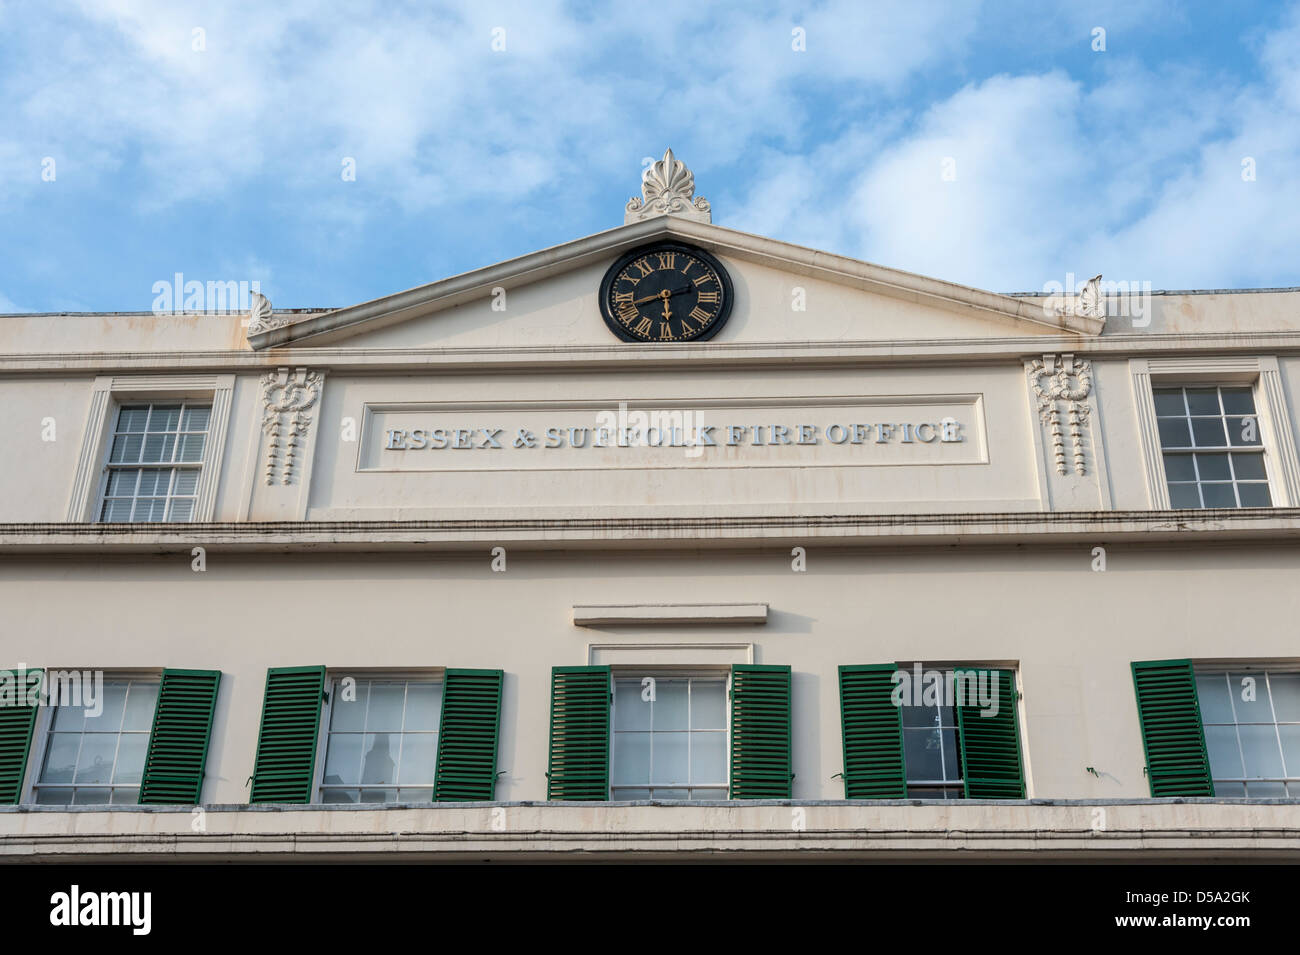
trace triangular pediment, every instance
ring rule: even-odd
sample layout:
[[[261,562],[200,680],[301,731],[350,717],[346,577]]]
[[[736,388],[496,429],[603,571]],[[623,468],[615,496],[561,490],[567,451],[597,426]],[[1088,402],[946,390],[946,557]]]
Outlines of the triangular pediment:
[[[967,287],[673,215],[661,215],[361,304],[297,318],[248,335],[252,348],[332,346],[379,348],[579,346],[622,345],[608,331],[599,313],[598,292],[604,271],[622,254],[655,241],[675,240],[706,250],[725,264],[735,283],[735,305],[727,324],[713,341],[756,343],[968,339],[1070,334],[1092,336],[1100,334],[1104,319],[1044,309],[1042,303]]]

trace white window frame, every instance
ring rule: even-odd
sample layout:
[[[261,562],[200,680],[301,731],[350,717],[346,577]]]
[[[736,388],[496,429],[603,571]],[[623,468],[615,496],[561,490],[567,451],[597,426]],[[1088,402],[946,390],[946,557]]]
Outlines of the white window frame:
[[[98,523],[109,473],[108,456],[112,438],[122,406],[140,403],[159,403],[172,400],[211,404],[208,433],[198,480],[191,522],[212,521],[226,443],[235,375],[181,375],[177,376],[101,376],[95,379],[67,516],[69,522]]]
[[[617,797],[613,780],[614,766],[615,710],[615,685],[618,680],[639,680],[648,677],[665,680],[680,679],[722,680],[724,700],[725,762],[726,778],[724,782],[725,794],[720,801],[731,798],[730,761],[732,713],[732,701],[731,696],[733,675],[730,667],[687,667],[619,665],[611,667],[609,737],[608,763],[609,767],[609,801],[629,801]],[[709,788],[709,785],[669,787],[648,783],[644,786],[621,786],[617,788],[663,789],[668,788]],[[671,804],[696,801],[689,798],[685,800],[665,799],[660,800]]]
[[[1225,676],[1230,673],[1269,675],[1300,674],[1300,665],[1281,663],[1277,664],[1259,663],[1218,663],[1203,665],[1192,662],[1193,681],[1202,676]],[[1212,785],[1217,782],[1232,783],[1270,782],[1278,779],[1240,778],[1226,777],[1216,780],[1210,760],[1208,740],[1206,746],[1207,767]],[[1272,725],[1281,751],[1281,739],[1277,727],[1283,725],[1298,725],[1292,721],[1278,721],[1270,682],[1269,691],[1270,710],[1273,717]],[[1231,725],[1235,727],[1243,725],[1235,719],[1236,707],[1235,688],[1229,687],[1229,695],[1233,702],[1234,724],[1213,723],[1208,725],[1220,726]],[[1288,791],[1293,784],[1300,784],[1300,774],[1279,778]],[[1272,798],[1297,798],[1287,795],[1276,797],[1250,796],[1248,792],[1245,796],[1229,796],[1220,798],[1239,798],[1247,800],[1256,800]],[[1207,725],[1204,713],[1200,713],[1200,720],[1203,737],[1206,733]],[[1240,735],[1238,734],[1237,747],[1242,756]],[[1246,725],[1268,725],[1247,723]]]
[[[1131,359],[1129,363],[1131,382],[1145,467],[1144,472],[1151,508],[1159,510],[1171,509],[1154,402],[1154,389],[1164,387],[1252,386],[1270,496],[1274,507],[1300,507],[1300,470],[1291,415],[1282,383],[1279,364],[1275,356],[1207,357]]]
[[[314,768],[312,786],[313,805],[325,805],[322,792],[330,730],[330,724],[334,702],[334,686],[337,681],[349,677],[368,680],[419,681],[438,683],[442,689],[439,711],[439,726],[436,732],[436,745],[441,743],[441,728],[445,705],[446,669],[439,667],[406,669],[328,668],[325,677],[325,689],[326,699],[323,703],[316,750],[316,763]],[[374,808],[401,806],[405,803],[373,803]],[[375,788],[409,788],[395,785]],[[343,786],[337,788],[365,788],[360,786],[352,787]],[[433,802],[433,794],[431,790],[429,802]],[[437,752],[435,748],[435,768]],[[345,804],[327,804],[332,806]]]
[[[44,682],[46,674],[51,670],[93,672],[101,672],[105,682],[135,680],[161,682],[163,669],[106,670],[90,667],[45,667],[43,671],[42,697],[33,728],[32,742],[21,792],[20,806],[40,805],[55,809],[68,809],[54,804],[36,804],[35,791],[39,786],[39,779],[49,745],[54,712],[57,707],[48,705],[44,694],[49,684]],[[113,804],[100,808],[113,809]],[[93,784],[87,784],[87,788],[95,788]],[[116,804],[119,809],[124,804]]]

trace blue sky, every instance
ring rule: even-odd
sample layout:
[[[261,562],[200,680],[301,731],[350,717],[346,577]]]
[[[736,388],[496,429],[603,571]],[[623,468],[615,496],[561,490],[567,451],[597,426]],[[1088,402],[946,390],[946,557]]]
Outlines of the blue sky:
[[[617,226],[646,159],[670,147],[691,166],[719,224],[996,291],[1035,291],[1071,272],[1168,288],[1300,286],[1300,6],[1280,3],[998,2],[651,3],[367,3],[0,0],[0,311],[148,310],[159,279],[257,280],[277,307],[344,306]],[[356,181],[342,178],[344,159],[355,159]]]

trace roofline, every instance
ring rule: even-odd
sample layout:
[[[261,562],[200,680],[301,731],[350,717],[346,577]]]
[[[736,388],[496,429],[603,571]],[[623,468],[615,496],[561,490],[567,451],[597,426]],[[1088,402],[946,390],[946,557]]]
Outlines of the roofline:
[[[247,339],[254,351],[312,339],[327,345],[347,337],[360,326],[383,327],[485,297],[497,286],[507,289],[608,259],[652,240],[669,237],[699,244],[718,254],[764,264],[894,297],[959,311],[976,311],[1014,322],[1024,322],[1084,336],[1099,336],[1105,319],[1068,315],[1048,318],[1039,307],[1011,297],[914,274],[678,216],[665,215],[622,226],[442,280],[253,334]]]

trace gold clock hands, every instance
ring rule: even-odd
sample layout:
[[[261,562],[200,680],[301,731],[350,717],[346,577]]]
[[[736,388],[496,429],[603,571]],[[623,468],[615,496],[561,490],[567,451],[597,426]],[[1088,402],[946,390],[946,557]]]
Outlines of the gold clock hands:
[[[666,289],[662,296],[663,304],[664,319],[666,322],[671,320],[672,314],[669,303],[670,294]]]
[[[634,300],[632,304],[637,305],[643,304],[652,300],[662,298],[666,299],[668,296],[680,294],[690,291],[690,286],[686,286],[670,290],[666,289],[648,296]]]

